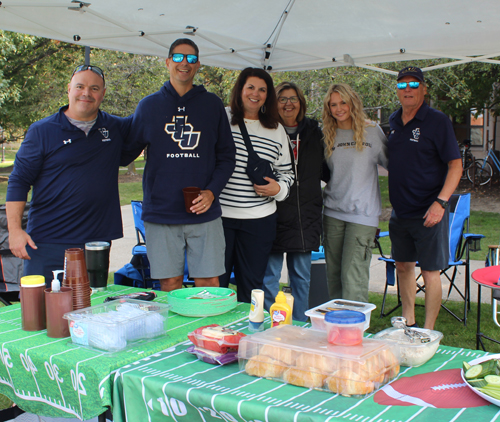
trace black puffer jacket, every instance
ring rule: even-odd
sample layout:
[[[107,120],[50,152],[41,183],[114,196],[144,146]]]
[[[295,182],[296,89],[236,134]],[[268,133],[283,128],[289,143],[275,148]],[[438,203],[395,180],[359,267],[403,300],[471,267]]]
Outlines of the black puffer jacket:
[[[273,252],[307,252],[319,249],[320,243],[320,237],[322,230],[322,195],[321,184],[324,155],[322,133],[317,121],[305,117],[299,124],[298,130],[291,138],[295,140],[298,132],[299,142],[298,160],[295,164],[295,181],[291,188],[288,198],[281,202],[277,202],[278,216],[277,235],[273,247]]]

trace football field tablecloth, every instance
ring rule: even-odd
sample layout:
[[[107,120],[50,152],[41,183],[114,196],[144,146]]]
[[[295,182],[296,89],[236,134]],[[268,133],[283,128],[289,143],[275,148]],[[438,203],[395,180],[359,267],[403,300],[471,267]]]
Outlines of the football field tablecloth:
[[[187,342],[121,368],[115,378],[113,418],[117,422],[165,421],[188,422],[206,421],[287,422],[324,421],[341,420],[366,422],[399,421],[431,422],[448,421],[494,421],[500,419],[500,409],[474,394],[463,382],[460,376],[461,363],[483,356],[485,352],[441,346],[434,357],[423,366],[414,368],[402,367],[398,378],[378,391],[364,398],[346,397],[321,391],[298,387],[271,380],[249,376],[240,371],[237,363],[224,366],[214,366],[200,361],[184,350],[189,346]],[[228,327],[240,330],[245,325],[240,322]]]
[[[30,413],[46,416],[89,419],[103,413],[112,403],[112,392],[114,375],[118,368],[187,340],[187,333],[199,327],[213,323],[224,325],[248,318],[249,304],[238,304],[236,308],[222,315],[207,317],[191,318],[178,315],[170,311],[168,322],[168,334],[115,353],[101,352],[73,344],[69,338],[57,339],[49,338],[45,330],[34,332],[23,331],[21,327],[21,311],[20,304],[0,308],[0,393],[8,397],[22,409]],[[101,304],[107,296],[144,291],[124,286],[109,285],[107,291],[92,295],[92,305]],[[158,292],[157,302],[168,303],[166,293]]]

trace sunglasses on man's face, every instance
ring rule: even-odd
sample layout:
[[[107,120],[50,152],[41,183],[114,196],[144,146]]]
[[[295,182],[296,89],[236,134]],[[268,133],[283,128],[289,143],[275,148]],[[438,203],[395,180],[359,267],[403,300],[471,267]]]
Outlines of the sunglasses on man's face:
[[[176,63],[181,63],[184,59],[185,56],[186,58],[188,63],[190,64],[194,64],[198,62],[198,57],[197,55],[189,54],[185,55],[185,54],[178,53],[174,53],[169,57]]]
[[[77,66],[73,72],[71,78],[77,73],[83,71],[90,70],[101,77],[103,80],[104,81],[105,80],[103,71],[98,67],[97,66],[87,65],[79,65],[81,66]]]
[[[407,88],[407,86],[408,86],[413,89],[415,89],[419,88],[420,82],[414,81],[410,81],[412,82],[401,82],[397,83],[397,87],[399,90],[403,90]]]

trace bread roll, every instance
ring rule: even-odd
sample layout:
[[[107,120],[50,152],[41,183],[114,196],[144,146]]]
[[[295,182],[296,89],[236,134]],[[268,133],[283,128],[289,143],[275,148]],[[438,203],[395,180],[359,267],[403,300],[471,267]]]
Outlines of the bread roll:
[[[344,368],[337,371],[331,376],[325,379],[328,387],[332,392],[347,396],[354,395],[364,395],[370,393],[374,390],[374,382],[369,380],[368,374],[364,373],[360,374],[353,372],[348,369]]]
[[[280,362],[273,359],[267,356],[257,355],[248,360],[245,366],[245,370],[247,374],[256,376],[260,377],[271,378],[281,378],[282,375],[285,368]]]
[[[297,352],[290,349],[286,347],[279,347],[268,344],[264,344],[261,348],[259,354],[263,356],[267,356],[274,360],[281,362],[287,366],[294,366],[296,358]]]
[[[308,367],[306,368],[290,368],[284,371],[283,376],[283,380],[286,382],[297,386],[311,388],[322,388],[325,380],[326,376],[321,373],[319,373],[317,369],[312,367]]]

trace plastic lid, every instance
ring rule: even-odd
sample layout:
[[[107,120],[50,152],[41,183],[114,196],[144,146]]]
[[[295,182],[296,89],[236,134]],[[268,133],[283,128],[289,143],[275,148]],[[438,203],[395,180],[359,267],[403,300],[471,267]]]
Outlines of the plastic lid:
[[[35,286],[44,285],[45,283],[45,277],[40,275],[29,275],[31,276],[27,276],[21,277],[20,281],[22,286]]]
[[[287,293],[292,294],[292,288],[289,286],[284,286],[282,289],[283,293]]]
[[[88,250],[105,250],[110,248],[110,243],[108,242],[100,241],[97,241],[93,242],[89,242],[85,244],[85,249]]]
[[[325,313],[325,321],[330,323],[343,324],[352,324],[361,323],[365,322],[365,314],[361,312],[357,311],[347,310],[336,310]]]

